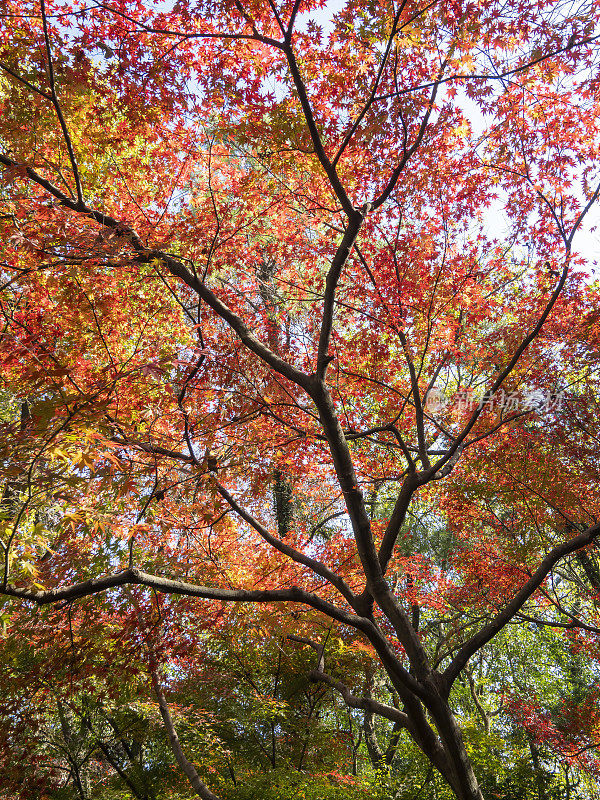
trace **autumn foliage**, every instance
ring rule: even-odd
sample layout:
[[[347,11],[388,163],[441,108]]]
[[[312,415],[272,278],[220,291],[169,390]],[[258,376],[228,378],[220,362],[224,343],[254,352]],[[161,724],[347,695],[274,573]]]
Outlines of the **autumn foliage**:
[[[406,793],[429,784],[462,800],[519,796],[520,759],[509,776],[495,752],[525,747],[529,786],[541,799],[554,762],[564,790],[597,791],[600,700],[597,693],[600,575],[595,543],[600,531],[599,295],[589,241],[600,185],[599,5],[524,0],[470,2],[233,0],[159,3],[2,0],[0,33],[1,297],[0,583],[3,663],[0,699],[1,797],[88,797],[90,779],[146,800],[193,791],[202,798],[268,796],[257,775],[307,797],[387,796],[404,760]]]

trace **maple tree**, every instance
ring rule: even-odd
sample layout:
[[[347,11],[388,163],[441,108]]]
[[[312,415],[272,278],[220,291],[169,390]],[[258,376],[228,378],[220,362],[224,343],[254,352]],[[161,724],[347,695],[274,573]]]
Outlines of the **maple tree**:
[[[553,629],[574,655],[598,663],[598,572],[593,549],[598,534],[598,286],[576,249],[576,238],[599,195],[598,5],[532,0],[418,3],[353,0],[330,9],[321,0],[232,0],[164,3],[153,9],[133,0],[92,4],[2,0],[1,60],[2,270],[3,487],[1,536],[3,620],[11,640],[32,614],[39,621],[39,648],[53,654],[51,629],[82,645],[92,639],[134,642],[145,659],[177,759],[199,797],[215,799],[178,745],[161,682],[169,665],[202,648],[202,629],[236,630],[244,604],[257,605],[256,632],[276,630],[313,655],[312,681],[337,693],[349,707],[386,720],[413,742],[459,800],[483,798],[456,709],[458,682],[508,625]],[[598,697],[594,691],[575,694],[552,721],[540,697],[510,696],[512,717],[579,769],[597,771]],[[364,679],[350,681],[326,649],[331,635],[349,640]],[[384,671],[390,688],[377,698],[372,686],[373,665]],[[160,635],[150,637],[145,618],[160,615]],[[128,668],[115,658],[115,676]]]

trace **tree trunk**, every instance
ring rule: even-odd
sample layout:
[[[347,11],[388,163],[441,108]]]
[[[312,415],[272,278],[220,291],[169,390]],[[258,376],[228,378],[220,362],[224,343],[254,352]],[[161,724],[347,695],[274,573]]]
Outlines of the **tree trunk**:
[[[447,760],[449,774],[445,777],[459,800],[484,800],[469,757],[467,753],[459,726],[448,705],[443,699],[439,698],[436,703],[435,711],[432,710],[432,715],[443,743],[444,750]]]

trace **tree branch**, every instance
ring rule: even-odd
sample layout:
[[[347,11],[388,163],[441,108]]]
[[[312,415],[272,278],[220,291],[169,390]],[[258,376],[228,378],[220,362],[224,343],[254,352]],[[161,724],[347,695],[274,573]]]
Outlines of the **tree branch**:
[[[0,588],[0,595],[8,596],[33,602],[40,606],[56,603],[69,602],[76,599],[97,594],[116,587],[127,585],[139,585],[148,587],[162,593],[175,594],[225,602],[251,602],[260,603],[295,602],[312,607],[324,613],[333,619],[363,631],[371,630],[372,623],[366,618],[347,612],[315,594],[294,586],[283,589],[261,590],[229,589],[196,585],[182,580],[171,579],[150,574],[136,568],[130,568],[113,574],[91,579],[65,587],[45,590],[35,590],[19,587],[9,584]]]
[[[274,536],[257,520],[246,510],[240,506],[219,482],[215,481],[218,493],[224,498],[234,511],[252,527],[267,542],[274,548],[294,561],[310,568],[313,572],[326,580],[337,589],[352,607],[356,599],[354,594],[343,579],[330,570],[325,564],[304,554],[289,545],[284,543]]]
[[[274,370],[306,390],[309,384],[308,376],[278,356],[262,342],[256,338],[240,318],[224,303],[177,258],[161,251],[146,248],[140,238],[130,226],[124,225],[111,216],[80,204],[68,197],[51,182],[44,178],[33,168],[27,165],[20,164],[4,154],[0,154],[0,163],[10,168],[22,167],[29,178],[48,192],[64,207],[93,219],[100,224],[110,229],[118,231],[128,238],[136,255],[136,262],[141,263],[162,262],[168,271],[187,285],[219,316],[226,321],[247,348]]]
[[[395,708],[366,697],[358,697],[354,695],[346,685],[327,674],[319,670],[312,670],[309,674],[309,678],[315,682],[319,681],[325,683],[333,688],[340,693],[347,705],[352,708],[365,710],[400,724],[403,728],[412,729],[411,723],[407,714]]]
[[[63,135],[68,152],[76,188],[77,202],[79,207],[84,207],[83,193],[77,161],[73,147],[72,140],[62,110],[56,91],[55,79],[51,47],[45,7],[45,0],[40,0],[40,5],[44,37],[48,62],[48,74],[51,92],[51,100],[55,110]]]
[[[510,602],[506,606],[490,623],[483,628],[463,645],[443,674],[443,678],[446,684],[445,688],[448,693],[455,679],[473,655],[493,638],[508,622],[515,617],[525,603],[541,585],[556,563],[564,557],[592,543],[600,534],[600,523],[598,523],[576,537],[553,548],[542,561],[538,568]]]
[[[423,483],[428,482],[435,473],[452,459],[462,446],[466,438],[484,409],[487,398],[493,396],[513,370],[522,355],[529,345],[538,335],[561,293],[567,278],[570,259],[570,250],[568,244],[567,251],[564,265],[561,276],[548,302],[535,326],[516,349],[508,364],[493,383],[489,391],[485,392],[475,411],[459,435],[455,437],[445,456],[440,459],[428,470],[422,474]]]
[[[409,473],[406,477],[399,493],[391,516],[385,530],[380,546],[378,555],[382,573],[385,575],[386,570],[393,553],[395,545],[411,501],[414,493],[418,485],[413,475]]]
[[[360,210],[353,211],[349,218],[348,225],[341,242],[337,250],[327,275],[324,299],[322,319],[318,347],[316,374],[320,380],[324,379],[327,367],[330,360],[328,353],[329,344],[333,323],[335,295],[341,272],[349,256],[365,218],[370,208],[369,204],[365,204]]]
[[[153,668],[151,674],[152,682],[155,693],[157,697],[160,711],[165,727],[170,745],[176,760],[179,766],[185,775],[198,796],[203,800],[220,800],[201,780],[193,764],[188,761],[184,753],[170,714],[170,711],[158,679],[156,668]]]
[[[325,152],[312,110],[304,82],[290,44],[286,43],[284,48],[291,74],[298,96],[317,158],[321,164],[342,207],[349,219],[353,216],[355,209],[342,184],[335,168],[327,156]]]

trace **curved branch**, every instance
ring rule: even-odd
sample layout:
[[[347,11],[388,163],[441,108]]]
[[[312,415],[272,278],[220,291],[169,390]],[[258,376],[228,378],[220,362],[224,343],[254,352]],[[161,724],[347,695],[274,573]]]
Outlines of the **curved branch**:
[[[0,595],[8,596],[33,602],[40,606],[65,602],[100,593],[113,588],[126,585],[139,585],[148,587],[162,593],[175,594],[225,602],[248,602],[261,603],[294,602],[310,606],[324,613],[333,619],[363,631],[371,631],[372,623],[366,618],[347,612],[315,594],[294,586],[283,589],[262,590],[230,589],[203,586],[183,581],[150,574],[136,568],[130,568],[113,574],[91,579],[65,587],[45,590],[36,590],[18,587],[10,584],[0,588]]]
[[[541,585],[556,563],[564,557],[592,543],[600,534],[600,522],[568,541],[562,543],[551,550],[542,561],[538,568],[515,596],[496,617],[463,645],[443,674],[448,693],[454,681],[472,656],[487,643],[507,624],[516,616],[524,604]]]
[[[257,520],[246,510],[240,506],[223,486],[219,482],[214,481],[218,492],[238,515],[248,523],[271,546],[294,561],[308,567],[316,574],[323,578],[336,588],[352,607],[357,598],[343,579],[330,570],[325,564],[304,554],[275,537]]]
[[[122,11],[103,3],[95,2],[95,7],[113,14],[135,25],[139,28],[147,33],[179,38],[183,40],[200,39],[211,39],[227,41],[243,40],[258,41],[278,49],[282,49],[282,43],[274,39],[262,35],[257,32],[250,34],[245,34],[241,32],[227,33],[215,31],[184,32],[166,28],[155,28],[140,21]]]
[[[408,715],[400,710],[366,697],[358,697],[354,695],[346,685],[327,674],[319,670],[314,670],[309,673],[309,678],[315,682],[319,681],[327,684],[339,692],[348,706],[352,708],[366,710],[397,723],[404,728],[411,729],[412,727]]]
[[[157,675],[156,669],[152,669],[151,677],[153,686],[158,702],[160,711],[165,727],[170,745],[176,760],[181,769],[198,796],[203,800],[220,800],[201,780],[193,764],[188,760],[183,752],[180,741],[173,723],[168,705]]]
[[[171,275],[178,278],[188,285],[216,314],[226,321],[247,348],[274,370],[308,391],[309,381],[308,376],[278,356],[252,333],[240,318],[176,257],[158,250],[151,250],[146,247],[133,229],[108,215],[74,201],[66,195],[56,186],[37,172],[33,167],[17,162],[4,154],[0,154],[0,163],[10,168],[21,167],[26,175],[35,183],[46,190],[50,194],[63,206],[94,220],[105,227],[119,232],[128,238],[136,255],[136,262],[141,263],[162,262]]]
[[[392,92],[376,96],[372,102],[385,101],[415,92],[456,81],[482,81],[489,80],[502,81],[511,76],[516,75],[547,60],[586,44],[590,44],[600,39],[600,34],[579,40],[571,41],[565,46],[542,55],[517,67],[494,73],[457,73],[437,80],[411,86]]]
[[[476,409],[459,435],[455,437],[445,456],[441,458],[428,470],[422,473],[422,483],[428,482],[440,468],[452,461],[456,455],[460,456],[460,452],[469,433],[475,425],[485,406],[487,399],[493,396],[513,370],[524,352],[540,332],[561,293],[567,278],[571,253],[568,243],[565,261],[561,276],[547,304],[534,327],[517,348],[509,362],[494,382],[489,391],[485,392]]]

